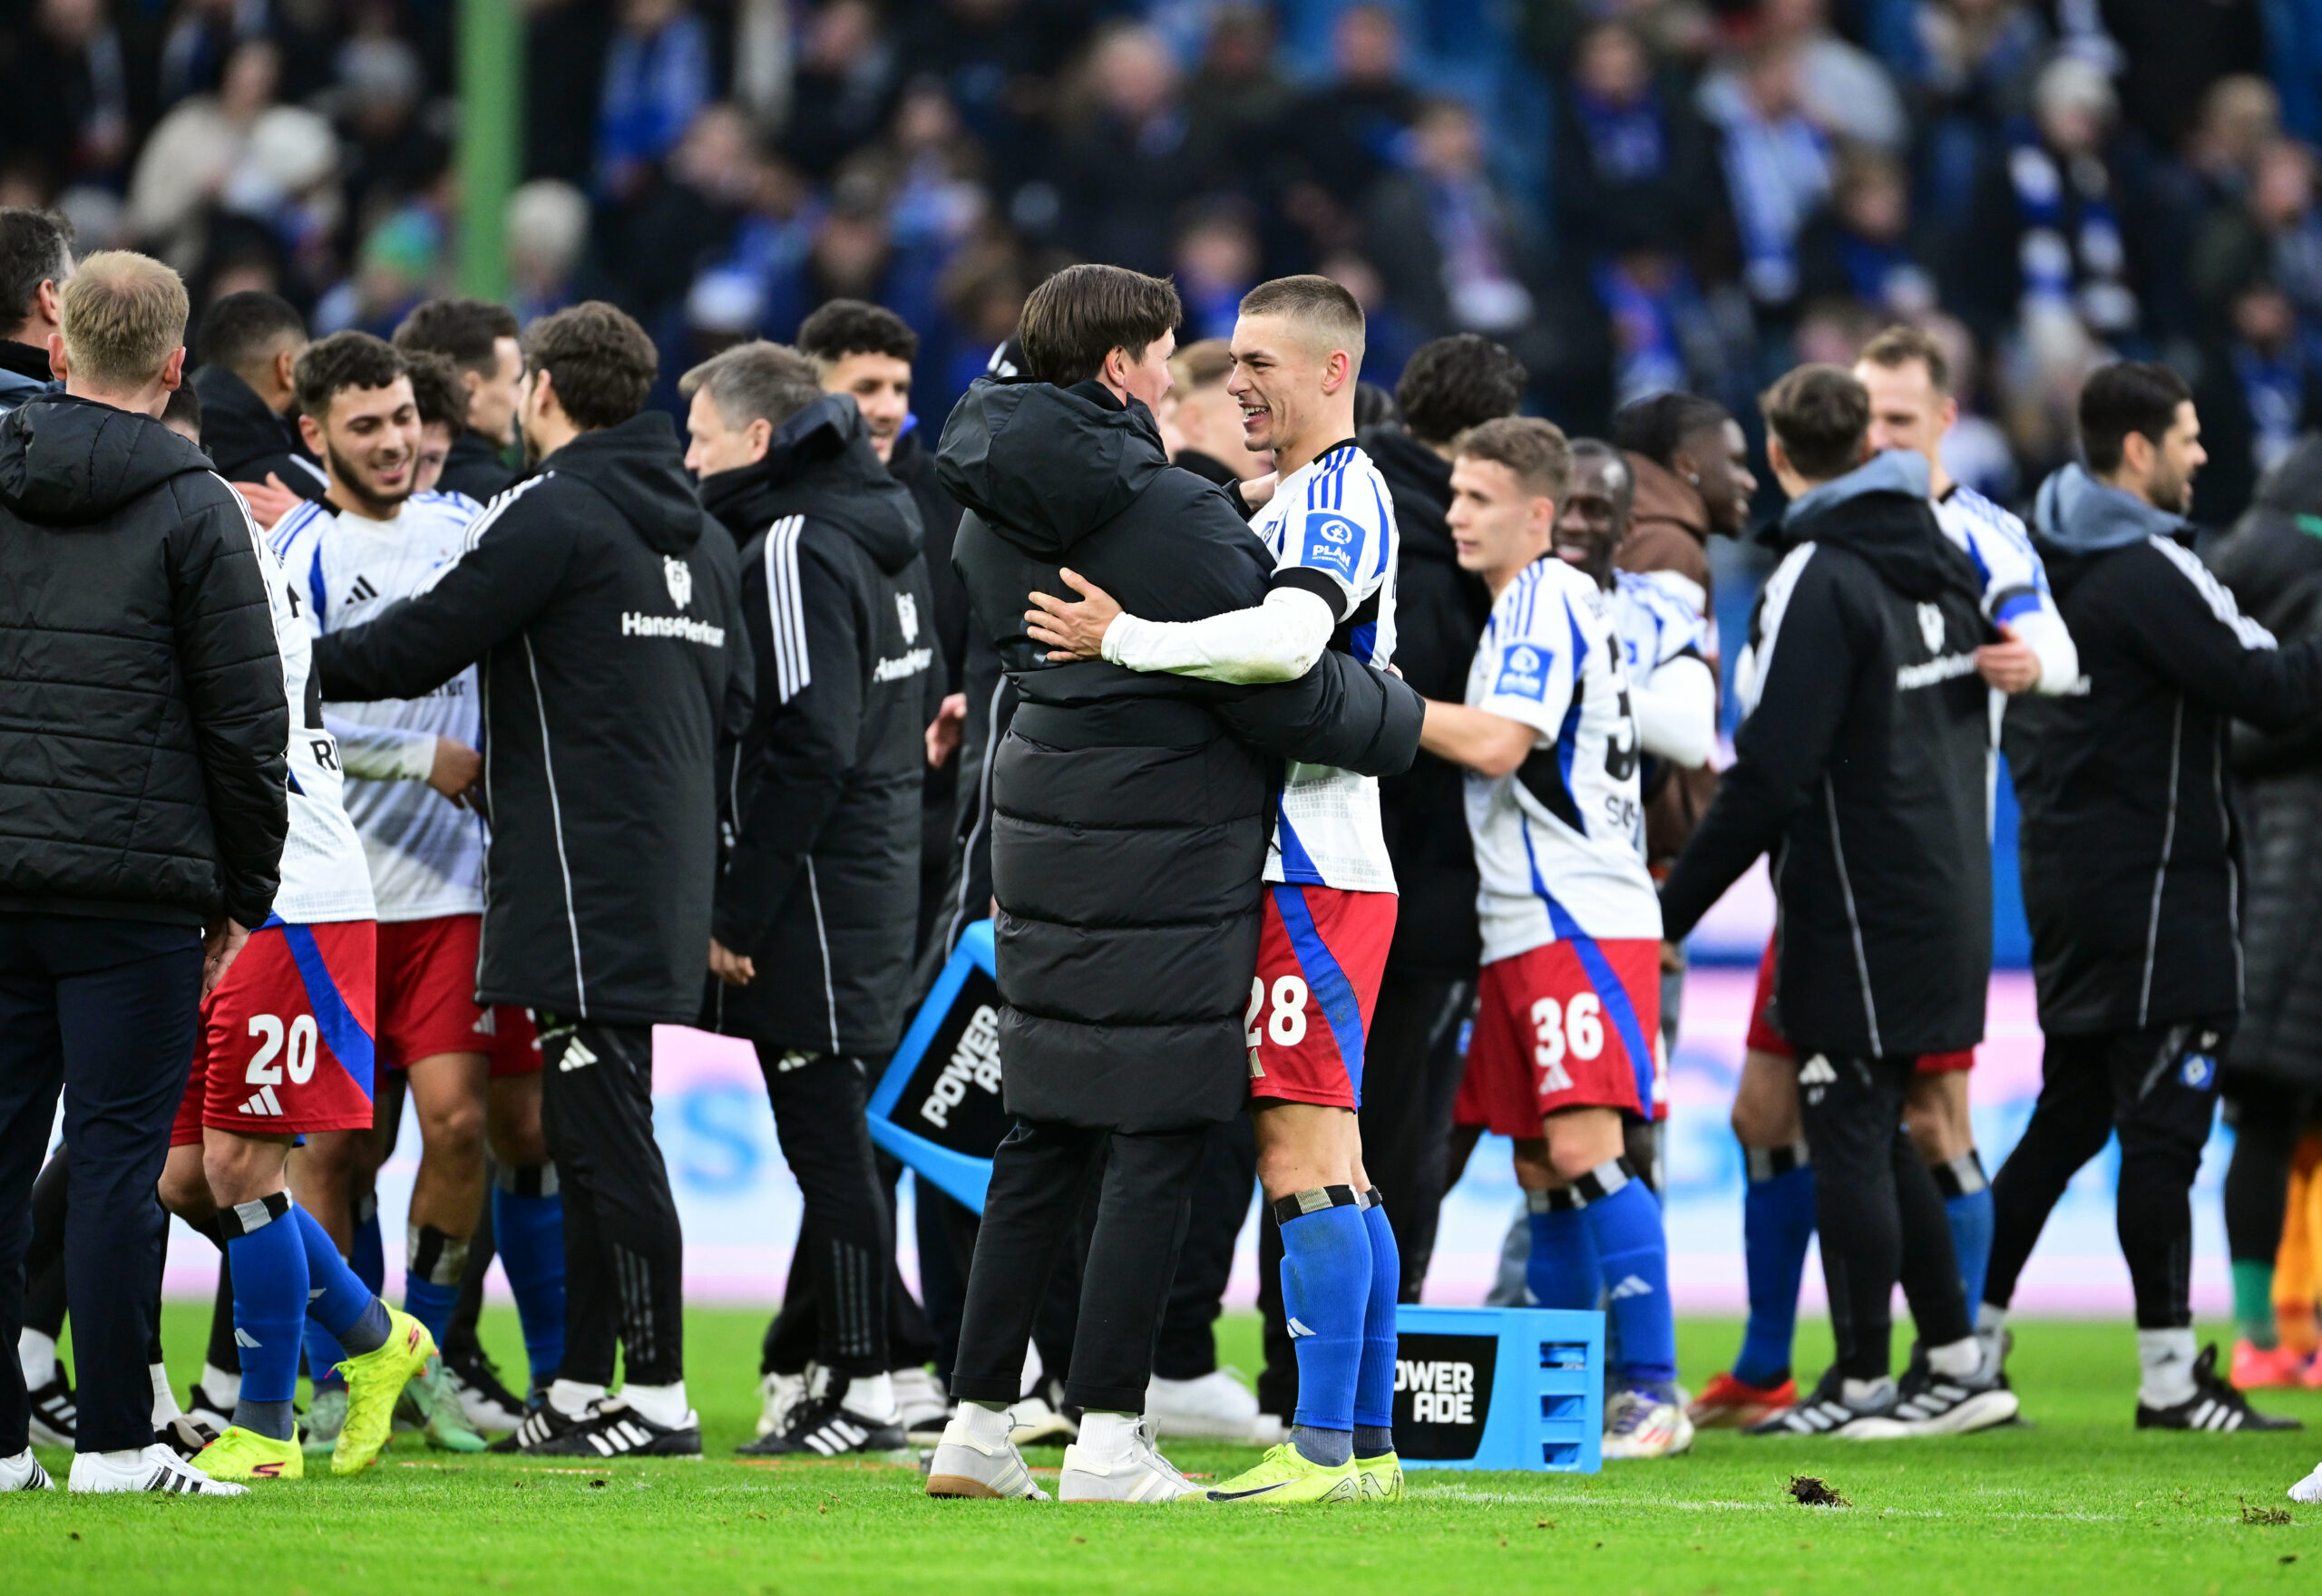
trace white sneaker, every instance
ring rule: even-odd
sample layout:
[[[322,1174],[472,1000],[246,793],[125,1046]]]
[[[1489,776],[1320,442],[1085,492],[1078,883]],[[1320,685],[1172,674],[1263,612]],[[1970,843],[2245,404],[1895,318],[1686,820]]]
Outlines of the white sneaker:
[[[73,1494],[104,1494],[154,1493],[238,1497],[248,1494],[246,1485],[215,1480],[163,1444],[155,1443],[135,1454],[133,1462],[124,1465],[109,1462],[105,1454],[84,1452],[75,1455],[69,1474],[68,1488]]]
[[[1290,1426],[1288,1422],[1282,1415],[1261,1413],[1253,1421],[1248,1437],[1248,1444],[1262,1448],[1270,1448],[1288,1440]]]
[[[1694,1427],[1683,1406],[1634,1388],[1618,1391],[1605,1404],[1605,1428],[1602,1442],[1602,1456],[1606,1459],[1646,1459],[1676,1456],[1689,1450],[1694,1440]]]
[[[0,1493],[25,1491],[54,1490],[54,1483],[28,1447],[13,1457],[0,1458]]]
[[[1224,1439],[1242,1443],[1250,1442],[1260,1410],[1256,1396],[1241,1382],[1236,1370],[1222,1367],[1188,1381],[1154,1377],[1148,1388],[1146,1413],[1156,1435]]]
[[[756,1435],[760,1437],[785,1431],[793,1412],[805,1399],[809,1390],[809,1377],[805,1375],[776,1373],[764,1376],[761,1382],[762,1410],[756,1423]]]
[[[2303,1504],[2322,1503],[2322,1465],[2317,1465],[2314,1472],[2290,1487],[2288,1492],[2289,1499]]]
[[[1036,1483],[1012,1440],[997,1433],[997,1425],[980,1425],[975,1416],[990,1412],[964,1403],[947,1426],[932,1460],[925,1493],[931,1496],[988,1499],[1051,1500]],[[993,1432],[981,1436],[975,1433],[980,1426]]]
[[[1071,1442],[1078,1438],[1078,1427],[1071,1419],[1050,1406],[1044,1396],[1035,1395],[1022,1399],[1006,1410],[1010,1425],[1010,1441],[1016,1446]]]
[[[900,1422],[912,1445],[937,1444],[953,1409],[943,1386],[932,1371],[922,1367],[893,1371],[891,1378]]]
[[[1156,1451],[1150,1418],[1141,1418],[1130,1432],[1126,1445],[1109,1448],[1109,1455],[1081,1440],[1066,1447],[1058,1489],[1058,1501],[1166,1504],[1182,1501],[1206,1502],[1206,1489],[1195,1484]]]

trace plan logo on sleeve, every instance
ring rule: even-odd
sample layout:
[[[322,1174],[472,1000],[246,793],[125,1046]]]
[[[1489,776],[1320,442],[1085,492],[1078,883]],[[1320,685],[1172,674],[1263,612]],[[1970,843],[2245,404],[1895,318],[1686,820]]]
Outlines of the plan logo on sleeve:
[[[1544,699],[1549,664],[1553,657],[1530,643],[1515,643],[1504,647],[1500,666],[1493,689],[1493,696],[1527,698],[1537,702]]]

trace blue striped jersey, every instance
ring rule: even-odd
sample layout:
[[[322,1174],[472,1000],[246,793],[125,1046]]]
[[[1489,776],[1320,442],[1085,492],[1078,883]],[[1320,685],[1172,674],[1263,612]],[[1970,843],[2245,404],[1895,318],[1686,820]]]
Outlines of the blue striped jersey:
[[[1290,582],[1326,597],[1338,624],[1331,645],[1378,667],[1389,664],[1394,647],[1394,577],[1399,542],[1390,494],[1368,454],[1348,440],[1284,477],[1252,526],[1275,560],[1275,585]],[[1264,880],[1367,891],[1393,891],[1396,886],[1381,822],[1376,779],[1330,767],[1293,763],[1286,771]]]
[[[1982,584],[1981,606],[1986,617],[1995,622],[2011,620],[2030,609],[2044,609],[2059,618],[2042,562],[2021,520],[1966,485],[1956,484],[1934,502],[1937,519],[1946,535],[1971,557]]]

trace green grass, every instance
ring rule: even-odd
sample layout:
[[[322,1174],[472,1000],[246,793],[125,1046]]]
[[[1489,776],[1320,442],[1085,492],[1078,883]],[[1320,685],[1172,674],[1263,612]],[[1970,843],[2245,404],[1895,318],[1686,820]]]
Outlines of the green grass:
[[[262,1487],[242,1501],[16,1495],[0,1504],[0,1591],[354,1595],[432,1591],[817,1592],[1181,1591],[1196,1592],[1459,1591],[1888,1592],[2313,1591],[2322,1580],[2322,1509],[2295,1508],[2288,1526],[2245,1525],[2239,1506],[2288,1507],[2281,1493],[2322,1454],[2322,1435],[2142,1435],[2132,1430],[2133,1343],[2125,1325],[2025,1324],[2010,1368],[2034,1426],[1956,1440],[1878,1445],[1756,1441],[1715,1432],[1681,1461],[1610,1465],[1597,1477],[1415,1471],[1410,1498],[1396,1508],[1245,1512],[929,1502],[912,1471],[890,1465],[741,1464],[729,1449],[751,1432],[757,1314],[701,1310],[688,1318],[694,1398],[704,1417],[709,1460],[551,1469],[517,1460],[434,1457],[400,1446],[366,1475]],[[1736,1341],[1732,1323],[1694,1319],[1680,1327],[1683,1368],[1695,1386],[1723,1365]],[[1820,1475],[1853,1500],[1849,1510],[1791,1505],[1782,1486],[1793,1471]],[[1254,1455],[1245,1449],[1184,1444],[1169,1450],[1190,1471],[1228,1472]],[[207,1307],[171,1306],[167,1341],[197,1364]],[[1256,1323],[1236,1315],[1220,1327],[1230,1362],[1256,1367]],[[520,1362],[512,1316],[494,1314],[485,1330],[509,1367]],[[2272,1397],[2322,1430],[2322,1393]],[[1827,1358],[1827,1329],[1814,1325],[1800,1338],[1808,1367]]]

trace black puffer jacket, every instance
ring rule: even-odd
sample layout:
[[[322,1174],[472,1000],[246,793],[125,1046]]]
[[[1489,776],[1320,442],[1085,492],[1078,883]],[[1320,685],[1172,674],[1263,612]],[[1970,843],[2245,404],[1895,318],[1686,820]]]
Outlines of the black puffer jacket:
[[[436,488],[441,491],[462,493],[484,505],[517,481],[517,473],[507,465],[504,453],[481,433],[464,429],[451,445]]]
[[[238,375],[221,366],[210,365],[199,368],[190,380],[202,405],[202,446],[227,481],[264,483],[271,472],[290,491],[312,501],[322,501],[327,490],[327,477],[299,443],[294,423],[274,413]]]
[[[0,421],[0,910],[97,915],[200,924],[223,912],[253,928],[266,920],[277,890],[286,833],[288,723],[281,664],[249,520],[200,451],[148,417],[63,395],[32,399]]]
[[[2086,677],[2087,691],[2059,697],[2018,699],[2008,706],[2004,739],[2022,809],[2022,874],[2043,1030],[2052,1035],[2104,1034],[2191,1022],[2229,1026],[2243,1002],[2239,910],[2246,876],[2243,841],[2225,763],[2234,719],[2287,731],[2322,715],[2322,643],[2283,647],[2245,615],[2190,550],[2190,529],[2181,519],[2098,482],[2074,464],[2051,477],[2035,498],[2033,535]]]
[[[1459,568],[1445,517],[1450,496],[1450,462],[1397,426],[1366,429],[1359,440],[1390,486],[1400,539],[1395,598],[1396,666],[1421,697],[1459,704],[1465,696],[1468,672],[1492,601],[1481,579]],[[1380,783],[1381,817],[1400,900],[1388,967],[1399,975],[1457,980],[1475,976],[1482,949],[1477,918],[1478,878],[1466,814],[1462,769],[1422,751],[1407,772]]]
[[[1261,882],[1276,771],[1260,751],[1382,775],[1407,768],[1416,746],[1420,702],[1404,685],[1333,650],[1297,683],[1240,689],[1086,660],[1051,667],[1022,630],[1026,593],[1059,590],[1058,565],[1068,562],[1143,618],[1185,621],[1262,604],[1273,562],[1220,491],[1167,462],[1149,412],[1122,405],[1098,384],[1004,386],[980,380],[951,414],[939,453],[945,484],[965,506],[954,557],[978,622],[992,637],[1022,699],[994,760],[992,852],[1005,1104],[1020,1117],[1143,1131],[1228,1120],[1247,1095],[1244,1017],[1256,959]]]
[[[487,800],[492,821],[478,998],[619,1024],[694,1023],[700,1012],[717,870],[717,754],[722,732],[737,735],[747,718],[751,657],[741,618],[733,540],[700,506],[668,416],[651,412],[573,439],[470,528],[466,550],[430,589],[389,607],[374,621],[318,638],[313,658],[327,700],[422,697],[471,663],[480,663]]]
[[[2292,731],[2269,734],[2243,724],[2234,730],[2230,755],[2248,835],[2249,872],[2243,906],[2246,1007],[2227,1062],[2304,1088],[2322,1087],[2322,920],[2313,910],[2322,900],[2322,723]],[[2287,647],[2322,633],[2322,539],[2306,528],[2322,514],[2322,438],[2308,437],[2270,474],[2230,537],[2215,550],[2210,564],[2241,607]]]
[[[1992,637],[1980,611],[1980,584],[1969,558],[1942,534],[1927,498],[1927,465],[1916,456],[1890,453],[1792,502],[1782,529],[1792,547],[1763,589],[1750,627],[1756,701],[1735,740],[1736,762],[1664,882],[1664,935],[1680,940],[1756,857],[1769,852],[1779,907],[1775,1007],[1781,1030],[1800,1050],[1862,1056],[1958,1051],[1982,1040],[1991,929],[1986,778],[1989,742],[1987,690],[1975,671],[1975,650]]]
[[[754,657],[766,664],[733,786],[735,850],[718,889],[713,929],[722,945],[753,959],[758,976],[743,988],[711,983],[712,1027],[779,1046],[862,1055],[891,1050],[902,1029],[919,892],[923,733],[943,690],[918,514],[907,488],[880,462],[853,398],[829,394],[777,430],[761,462],[704,479],[702,500],[742,544],[741,598]]]

